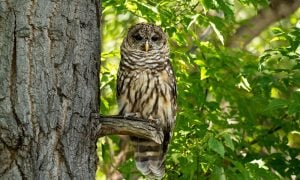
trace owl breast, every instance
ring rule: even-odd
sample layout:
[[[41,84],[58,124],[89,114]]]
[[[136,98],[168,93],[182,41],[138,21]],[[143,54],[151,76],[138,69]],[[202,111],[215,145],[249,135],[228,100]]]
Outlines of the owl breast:
[[[125,115],[126,112],[139,113],[144,119],[148,119],[150,117],[155,119],[159,119],[162,126],[163,127],[167,126],[168,120],[174,119],[173,108],[171,104],[172,100],[172,89],[171,85],[172,83],[166,70],[163,70],[159,72],[148,69],[140,71],[140,70],[133,71],[127,74],[126,77],[121,75],[120,79],[124,84],[120,92],[119,100],[120,114]]]

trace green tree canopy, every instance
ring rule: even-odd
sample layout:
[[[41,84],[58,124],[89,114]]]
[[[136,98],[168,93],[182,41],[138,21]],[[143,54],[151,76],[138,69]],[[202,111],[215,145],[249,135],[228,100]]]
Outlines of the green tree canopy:
[[[159,0],[138,1],[134,0],[104,0],[103,5],[102,50],[101,59],[102,63],[101,74],[101,114],[117,114],[115,95],[116,74],[120,57],[120,44],[128,28],[138,22],[150,22],[161,26],[168,35],[171,52],[171,61],[176,72],[178,89],[178,110],[176,127],[166,161],[166,179],[265,179],[300,178],[300,45],[300,13],[299,9],[300,3],[296,1],[274,0],[269,1],[265,0]],[[129,149],[124,150],[118,146],[119,139],[115,137],[107,137],[98,140],[98,151],[100,159],[97,179],[104,179],[116,172],[120,172],[125,179],[142,176],[135,169],[133,161],[130,157],[124,162],[119,160],[121,152],[130,153]]]

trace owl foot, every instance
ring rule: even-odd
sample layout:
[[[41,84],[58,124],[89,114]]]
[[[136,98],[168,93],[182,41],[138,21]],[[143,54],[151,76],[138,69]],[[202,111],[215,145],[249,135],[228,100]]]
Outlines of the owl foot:
[[[126,118],[129,117],[141,118],[141,114],[138,112],[132,113],[134,112],[128,112],[130,113],[125,113],[124,117]]]
[[[156,125],[160,125],[161,120],[159,119],[161,118],[154,118],[151,114],[148,118],[149,122]]]

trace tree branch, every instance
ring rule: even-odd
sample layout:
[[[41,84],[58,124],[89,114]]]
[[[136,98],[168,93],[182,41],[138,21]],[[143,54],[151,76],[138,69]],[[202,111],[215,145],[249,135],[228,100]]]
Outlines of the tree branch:
[[[248,20],[248,22],[244,25],[237,29],[236,33],[228,40],[228,46],[234,48],[240,47],[244,47],[251,42],[251,40],[257,36],[265,29],[270,25],[275,22],[290,15],[296,11],[300,6],[300,1],[298,0],[271,0],[270,5],[270,7],[259,11],[257,16],[255,16]]]
[[[139,137],[149,139],[154,141],[160,145],[163,141],[164,136],[162,130],[158,125],[154,123],[150,123],[150,122],[146,120],[133,117],[127,117],[114,115],[110,116],[106,116],[95,114],[93,114],[92,118],[93,118],[96,125],[97,126],[96,131],[97,136],[100,137],[108,135],[127,135]]]

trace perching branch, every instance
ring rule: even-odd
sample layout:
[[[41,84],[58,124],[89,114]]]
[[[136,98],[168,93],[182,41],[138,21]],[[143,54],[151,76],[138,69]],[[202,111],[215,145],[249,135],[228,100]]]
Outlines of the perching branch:
[[[236,33],[228,40],[228,46],[233,48],[240,47],[244,47],[251,42],[251,40],[257,36],[265,29],[273,23],[292,14],[293,13],[300,7],[300,1],[298,0],[271,0],[270,3],[270,7],[259,11],[258,15],[253,17],[244,25],[237,29]]]
[[[95,122],[97,127],[96,132],[97,136],[100,137],[108,135],[127,135],[139,137],[149,139],[154,141],[160,145],[163,141],[163,132],[161,128],[156,124],[155,123],[151,123],[145,120],[133,117],[127,117],[114,115],[110,116],[97,115],[93,115],[94,122]]]

